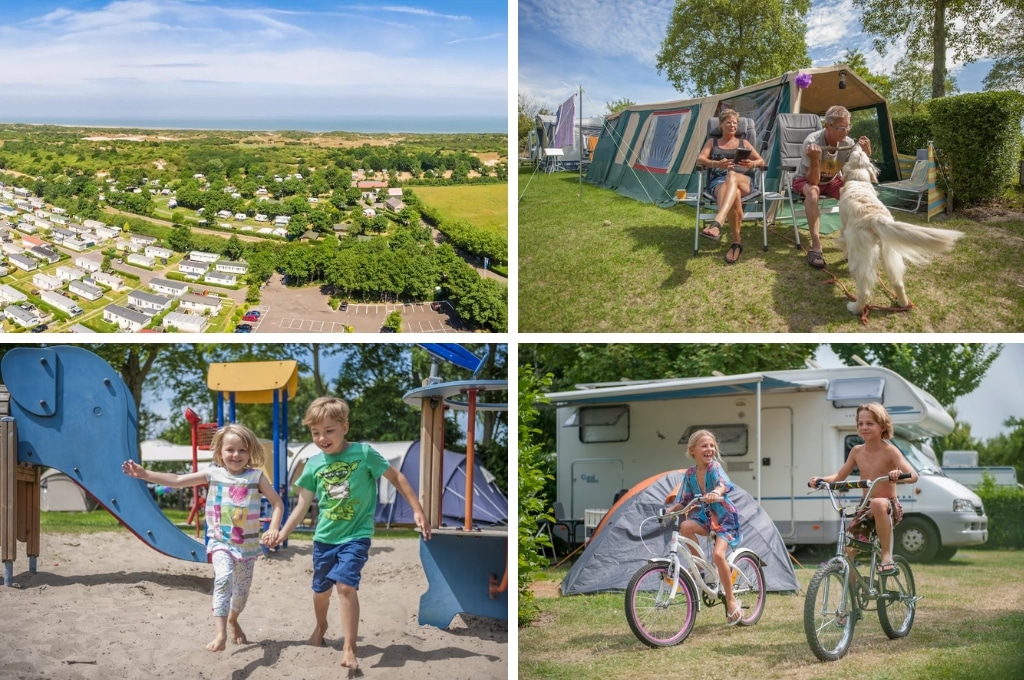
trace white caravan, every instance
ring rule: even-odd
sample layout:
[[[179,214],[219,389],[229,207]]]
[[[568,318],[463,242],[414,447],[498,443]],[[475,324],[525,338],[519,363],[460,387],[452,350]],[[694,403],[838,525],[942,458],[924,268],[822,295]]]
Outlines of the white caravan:
[[[856,406],[868,402],[881,402],[894,422],[894,441],[920,476],[917,483],[896,486],[906,516],[896,530],[897,550],[914,560],[950,559],[959,547],[981,544],[987,540],[987,519],[979,496],[945,475],[921,451],[916,440],[951,433],[955,423],[933,397],[887,368],[859,367],[778,371],[729,376],[581,385],[574,391],[547,394],[557,411],[557,499],[573,519],[599,514],[585,511],[610,508],[617,493],[653,475],[693,465],[685,447],[690,433],[703,427],[716,433],[726,470],[733,482],[750,492],[768,512],[788,545],[835,543],[839,520],[824,494],[807,489],[808,478],[835,473],[860,439],[855,428]]]

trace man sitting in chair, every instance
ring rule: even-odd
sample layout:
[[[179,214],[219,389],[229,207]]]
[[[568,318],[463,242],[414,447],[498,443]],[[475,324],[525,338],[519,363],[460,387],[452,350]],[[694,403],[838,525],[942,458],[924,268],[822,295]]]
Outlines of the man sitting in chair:
[[[820,238],[820,212],[818,201],[823,196],[839,199],[843,182],[841,171],[848,158],[855,142],[847,135],[850,129],[850,112],[842,106],[836,105],[829,108],[825,115],[825,127],[809,135],[803,143],[803,157],[792,182],[793,192],[804,195],[806,216],[811,239],[811,247],[807,257],[809,264],[819,269],[825,267]],[[870,157],[871,151],[870,139],[862,135],[856,142]]]

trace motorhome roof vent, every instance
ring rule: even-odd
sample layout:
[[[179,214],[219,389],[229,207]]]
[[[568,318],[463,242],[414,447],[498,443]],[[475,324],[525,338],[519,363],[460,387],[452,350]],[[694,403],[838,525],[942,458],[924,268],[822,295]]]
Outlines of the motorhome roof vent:
[[[828,386],[827,399],[832,402],[835,408],[842,408],[855,407],[865,403],[875,402],[884,403],[883,398],[885,379],[881,377],[868,377],[864,378],[833,379]]]

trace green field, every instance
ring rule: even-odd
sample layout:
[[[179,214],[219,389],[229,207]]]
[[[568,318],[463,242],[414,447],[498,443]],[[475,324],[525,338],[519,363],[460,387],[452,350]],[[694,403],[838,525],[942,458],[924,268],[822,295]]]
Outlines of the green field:
[[[427,186],[416,186],[411,188],[425,205],[452,219],[464,220],[480,228],[502,234],[508,234],[508,184],[488,184],[486,185],[444,186],[431,187]]]

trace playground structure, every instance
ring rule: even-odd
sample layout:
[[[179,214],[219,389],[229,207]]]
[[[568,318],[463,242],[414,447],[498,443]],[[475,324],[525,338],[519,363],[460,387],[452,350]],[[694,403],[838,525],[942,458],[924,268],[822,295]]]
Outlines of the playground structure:
[[[58,469],[76,482],[137,537],[159,552],[186,561],[207,562],[205,544],[183,534],[161,511],[145,486],[121,473],[122,462],[138,457],[137,412],[130,392],[112,367],[90,351],[71,346],[13,348],[3,358],[2,368],[6,389],[0,446],[0,518],[4,584],[11,585],[18,541],[25,542],[30,562],[29,570],[34,574],[40,545],[39,475],[42,466]]]
[[[18,541],[26,544],[30,573],[35,573],[40,549],[40,507],[39,478],[42,467],[52,467],[66,474],[147,545],[170,557],[195,562],[207,562],[205,544],[182,533],[162,512],[144,484],[121,473],[121,463],[140,456],[135,402],[120,377],[104,360],[84,349],[72,346],[12,348],[3,358],[4,386],[0,385],[0,545],[4,566],[4,585],[11,585]],[[476,411],[507,409],[507,404],[479,403],[477,397],[483,391],[507,390],[507,380],[441,381],[437,376],[438,362],[444,360],[477,373],[485,362],[457,344],[424,344],[435,361],[428,384],[404,394],[405,402],[422,410],[421,437],[420,496],[434,536],[430,541],[420,541],[420,553],[429,588],[420,601],[419,623],[446,628],[458,612],[507,620],[507,597],[497,597],[508,589],[508,529],[480,528],[473,524],[473,479]],[[217,427],[234,420],[237,403],[273,404],[273,453],[264,470],[288,507],[287,428],[289,400],[298,388],[297,364],[291,361],[210,364],[206,385],[217,394]],[[462,527],[441,527],[445,408],[468,411],[465,520]],[[185,415],[195,432],[201,427],[196,416]],[[193,505],[193,518],[199,528],[199,506]]]
[[[438,361],[443,360],[472,371],[475,377],[485,361],[456,344],[421,344],[435,359],[427,384],[403,395],[406,403],[421,409],[421,438],[420,493],[426,515],[432,526],[432,540],[420,542],[421,561],[428,581],[428,591],[421,596],[418,623],[447,628],[456,614],[465,613],[504,620],[508,618],[507,596],[500,597],[507,589],[508,576],[509,534],[507,528],[481,528],[473,525],[473,473],[476,412],[485,410],[507,411],[507,403],[480,403],[477,398],[481,392],[508,389],[507,380],[474,380],[443,382],[437,376]],[[464,525],[456,528],[440,526],[444,437],[444,413],[446,408],[467,411],[467,466]]]

